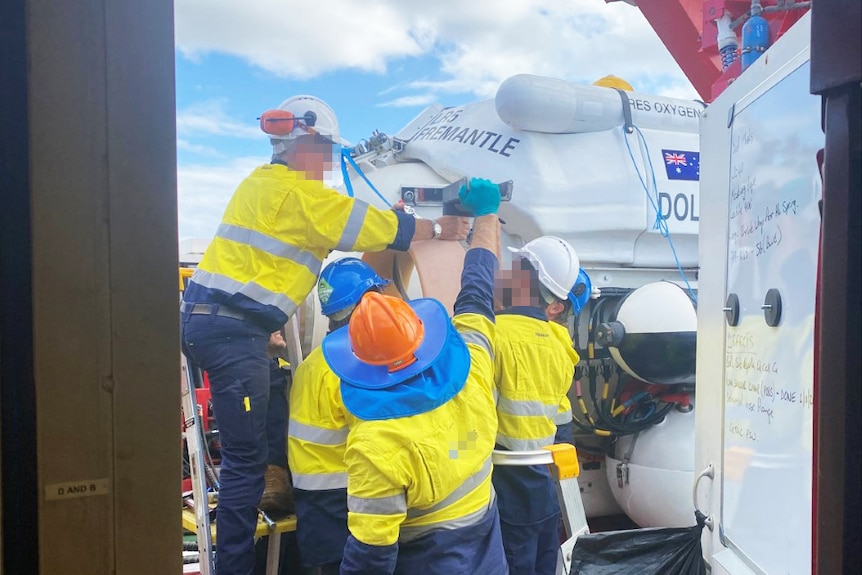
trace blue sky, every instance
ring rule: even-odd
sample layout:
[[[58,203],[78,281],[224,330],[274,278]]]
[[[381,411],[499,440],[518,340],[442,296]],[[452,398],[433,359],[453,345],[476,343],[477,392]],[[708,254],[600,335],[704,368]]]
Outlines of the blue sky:
[[[354,143],[378,129],[392,135],[430,104],[456,105],[493,97],[499,83],[517,73],[533,73],[587,84],[609,73],[627,79],[638,92],[695,99],[696,93],[638,10],[622,1],[608,4],[603,0],[435,0],[366,0],[360,3],[344,0],[251,0],[175,0],[179,239],[211,237],[233,189],[254,166],[268,161],[271,146],[258,128],[257,116],[294,94],[312,94],[326,101],[337,113],[343,138]]]
[[[247,138],[226,133],[211,141],[218,146],[198,145],[217,148],[219,153],[227,155],[268,153],[269,143],[257,127],[257,119],[262,111],[275,107],[285,98],[294,94],[307,93],[320,97],[336,110],[343,138],[353,143],[369,136],[375,128],[387,133],[395,133],[430,103],[453,105],[466,101],[462,94],[444,94],[435,98],[411,94],[406,85],[417,78],[433,74],[436,63],[432,56],[411,58],[409,62],[397,63],[384,75],[351,70],[329,72],[308,80],[292,80],[275,76],[252,66],[235,56],[213,52],[193,62],[178,52],[176,60],[177,88],[177,105],[180,121],[193,115],[209,113],[242,124],[249,132]],[[197,150],[191,145],[178,150],[179,163],[203,161],[214,150]],[[197,144],[200,139],[186,132],[184,142]]]

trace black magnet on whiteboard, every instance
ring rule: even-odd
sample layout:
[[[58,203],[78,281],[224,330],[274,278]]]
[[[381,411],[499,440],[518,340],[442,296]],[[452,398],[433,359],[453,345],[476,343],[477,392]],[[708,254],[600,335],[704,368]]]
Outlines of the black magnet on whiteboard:
[[[777,326],[780,322],[782,309],[782,305],[780,293],[777,289],[773,288],[768,290],[761,308],[763,310],[765,320],[768,326],[773,327]]]
[[[729,129],[732,125],[734,120],[735,114],[735,103],[730,106],[730,107],[728,111],[727,126]]]
[[[737,326],[739,322],[739,299],[736,293],[732,293],[728,295],[725,305],[723,309],[727,323],[731,326]]]

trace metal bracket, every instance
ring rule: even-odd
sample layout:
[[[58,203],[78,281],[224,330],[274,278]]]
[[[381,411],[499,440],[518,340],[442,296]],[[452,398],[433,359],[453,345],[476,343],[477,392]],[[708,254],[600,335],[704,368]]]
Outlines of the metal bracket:
[[[628,464],[634,452],[640,433],[639,431],[632,436],[632,440],[627,451],[624,455],[622,461],[617,466],[617,474],[618,486],[620,489],[629,484],[629,468]]]
[[[459,191],[462,186],[469,186],[470,179],[465,177],[455,181],[445,186],[402,186],[400,192],[401,198],[406,206],[443,206],[443,215],[451,215],[469,217],[474,215],[459,202]],[[498,183],[501,196],[501,201],[506,202],[511,201],[513,188],[513,180]]]
[[[621,462],[617,464],[616,471],[617,480],[618,484],[618,488],[622,489],[625,485],[629,483],[629,473],[628,464],[625,462]]]
[[[709,478],[710,480],[714,479],[715,472],[713,463],[709,463],[705,469],[699,473],[694,482],[693,491],[693,502],[695,511],[700,513],[706,517],[704,523],[711,532],[714,528],[714,521],[713,517],[702,512],[698,507],[698,502],[697,498],[699,482],[705,477]]]
[[[612,88],[617,91],[622,101],[622,110],[624,118],[624,128],[626,133],[629,134],[633,133],[634,129],[631,107],[627,94],[622,90],[618,88]]]

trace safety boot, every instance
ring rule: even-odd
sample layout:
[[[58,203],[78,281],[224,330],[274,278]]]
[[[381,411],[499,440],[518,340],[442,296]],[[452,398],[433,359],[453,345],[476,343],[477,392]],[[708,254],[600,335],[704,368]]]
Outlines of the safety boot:
[[[267,465],[264,478],[265,482],[264,491],[258,507],[272,519],[276,520],[281,519],[295,512],[290,478],[286,469],[276,465]]]

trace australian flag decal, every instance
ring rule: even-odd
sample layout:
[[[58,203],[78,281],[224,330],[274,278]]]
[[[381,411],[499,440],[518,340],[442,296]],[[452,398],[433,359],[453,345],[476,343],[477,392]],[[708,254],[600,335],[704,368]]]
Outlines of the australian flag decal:
[[[662,152],[666,170],[667,176],[669,180],[681,180],[698,181],[700,172],[699,165],[699,152],[672,150],[664,150],[663,148]]]

